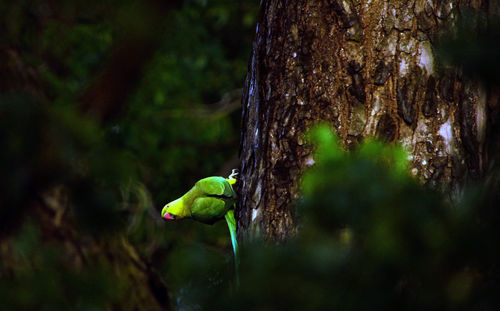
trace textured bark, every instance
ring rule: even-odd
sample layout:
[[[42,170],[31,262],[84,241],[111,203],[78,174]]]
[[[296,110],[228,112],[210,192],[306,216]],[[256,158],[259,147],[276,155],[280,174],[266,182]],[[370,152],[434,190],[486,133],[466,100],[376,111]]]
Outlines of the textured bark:
[[[303,131],[319,120],[327,121],[335,128],[343,143],[348,149],[367,136],[376,136],[388,142],[400,142],[410,153],[411,173],[424,183],[442,187],[457,197],[464,182],[482,175],[487,164],[485,140],[490,108],[490,94],[479,82],[464,78],[457,69],[443,67],[436,59],[434,48],[438,37],[444,31],[451,28],[464,8],[489,11],[488,1],[428,0],[303,0],[299,1],[265,0],[261,2],[260,14],[243,97],[240,200],[238,212],[239,235],[255,237],[259,235],[272,240],[280,241],[294,234],[296,230],[291,204],[298,197],[301,172],[314,162],[310,148],[304,144]]]

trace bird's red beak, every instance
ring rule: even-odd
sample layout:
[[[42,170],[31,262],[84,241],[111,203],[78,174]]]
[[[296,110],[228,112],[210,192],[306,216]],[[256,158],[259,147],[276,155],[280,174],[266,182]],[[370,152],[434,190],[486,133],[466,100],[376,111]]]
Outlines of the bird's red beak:
[[[163,216],[164,219],[169,220],[175,220],[175,216],[174,215],[169,213],[165,213]]]

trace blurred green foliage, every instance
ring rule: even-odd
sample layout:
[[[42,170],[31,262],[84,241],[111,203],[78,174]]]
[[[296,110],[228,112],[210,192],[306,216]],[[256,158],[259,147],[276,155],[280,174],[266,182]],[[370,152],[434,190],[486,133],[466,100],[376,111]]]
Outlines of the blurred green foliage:
[[[242,87],[257,15],[257,1],[185,0],[151,36],[160,44],[141,75],[140,85],[127,91],[124,112],[107,123],[100,123],[81,112],[79,99],[98,78],[103,67],[108,63],[118,42],[147,22],[136,1],[20,1],[0,2],[1,61],[0,66],[0,166],[3,177],[0,181],[0,298],[2,310],[124,310],[138,306],[153,310],[154,302],[143,291],[152,290],[160,303],[169,299],[153,275],[159,275],[167,287],[174,306],[180,310],[316,310],[321,309],[498,310],[500,218],[498,210],[500,179],[496,162],[492,165],[486,181],[466,189],[461,206],[453,206],[439,194],[419,185],[406,173],[406,154],[399,148],[367,140],[351,153],[343,153],[330,129],[321,126],[310,133],[311,143],[316,144],[315,167],[306,173],[302,187],[305,196],[296,206],[301,226],[299,235],[288,244],[277,247],[259,243],[243,245],[240,289],[234,289],[229,235],[224,221],[211,226],[190,222],[164,224],[157,213],[164,203],[182,195],[197,180],[215,173],[236,155],[239,133],[239,111],[221,109],[217,103],[226,92]],[[449,39],[451,60],[482,70],[471,73],[496,84],[496,66],[497,46],[496,34],[487,32],[474,47]],[[142,282],[136,271],[143,271],[149,278]]]
[[[42,243],[38,226],[32,222],[28,222],[19,233],[16,242],[12,244],[13,248],[9,254],[9,258],[3,257],[2,269],[10,265],[14,268],[15,278],[4,275],[0,284],[0,290],[2,297],[2,310],[101,310],[104,303],[118,303],[123,295],[125,281],[108,272],[112,268],[104,258],[97,259],[87,263],[84,270],[76,271],[66,267],[65,256],[60,246],[54,243],[40,247]]]
[[[329,127],[322,125],[311,131],[311,141],[316,145],[315,166],[305,174],[302,187],[304,196],[297,206],[302,226],[298,236],[285,245],[273,246],[258,243],[245,246],[242,251],[241,276],[241,288],[235,292],[218,290],[205,293],[203,310],[426,310],[497,310],[500,306],[498,296],[500,271],[498,265],[500,259],[498,218],[498,181],[492,184],[492,189],[470,190],[459,207],[450,204],[441,194],[425,188],[408,175],[406,168],[407,156],[401,148],[374,141],[364,141],[351,153],[343,152]],[[494,198],[479,200],[489,191],[493,191]]]
[[[161,207],[187,190],[200,178],[216,174],[229,174],[232,167],[226,168],[226,163],[235,160],[238,149],[240,110],[217,104],[226,93],[242,88],[256,21],[258,2],[221,0],[209,1],[177,1],[178,5],[158,20],[148,14],[162,9],[164,4],[153,1],[28,1],[0,2],[0,134],[2,179],[0,183],[0,257],[0,310],[76,310],[131,309],[145,304],[143,292],[155,290],[152,274],[159,275],[167,286],[155,291],[166,293],[166,287],[174,300],[194,280],[206,277],[202,266],[217,260],[231,266],[229,235],[224,223],[211,226],[189,223],[164,224],[158,215]],[[103,69],[111,61],[125,66],[140,54],[130,51],[129,58],[112,60],[123,41],[142,36],[153,43],[154,52],[141,73],[139,84],[132,89],[124,89],[123,109],[106,122],[98,122],[82,110],[81,98],[101,78]],[[142,283],[135,273],[141,262],[148,279]],[[195,251],[194,263],[185,258],[186,249]],[[156,293],[157,300],[167,299]]]
[[[456,20],[456,25],[439,38],[439,44],[437,47],[437,52],[441,63],[458,68],[469,78],[481,80],[488,86],[495,85],[499,85],[500,81],[499,77],[500,67],[498,60],[500,48],[500,4],[496,1],[492,1],[489,5],[489,12],[483,9],[476,10],[466,9],[462,9],[462,13]]]

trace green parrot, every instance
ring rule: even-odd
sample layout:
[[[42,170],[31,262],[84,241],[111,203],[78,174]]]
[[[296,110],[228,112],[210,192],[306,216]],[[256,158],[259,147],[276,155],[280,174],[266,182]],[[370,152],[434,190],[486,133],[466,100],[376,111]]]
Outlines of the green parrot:
[[[163,219],[168,220],[178,220],[188,218],[207,224],[212,224],[224,218],[228,225],[232,243],[234,255],[236,281],[237,287],[239,282],[238,273],[239,267],[239,250],[236,235],[236,227],[234,215],[234,209],[237,196],[232,186],[238,180],[234,177],[238,175],[237,170],[233,170],[230,176],[227,178],[217,176],[204,178],[195,183],[194,187],[180,198],[169,203],[164,206],[161,213]]]

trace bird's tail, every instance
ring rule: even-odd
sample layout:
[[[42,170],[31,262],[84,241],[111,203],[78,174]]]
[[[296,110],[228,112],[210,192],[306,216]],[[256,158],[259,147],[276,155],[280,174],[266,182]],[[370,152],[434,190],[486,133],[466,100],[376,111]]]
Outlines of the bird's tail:
[[[234,256],[235,272],[235,276],[236,286],[238,289],[239,285],[239,249],[236,234],[236,227],[234,215],[234,210],[231,209],[226,213],[225,218],[230,232],[231,240],[233,248]]]

